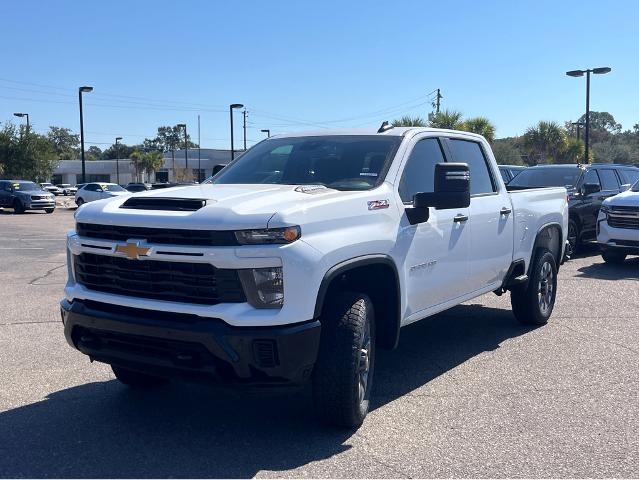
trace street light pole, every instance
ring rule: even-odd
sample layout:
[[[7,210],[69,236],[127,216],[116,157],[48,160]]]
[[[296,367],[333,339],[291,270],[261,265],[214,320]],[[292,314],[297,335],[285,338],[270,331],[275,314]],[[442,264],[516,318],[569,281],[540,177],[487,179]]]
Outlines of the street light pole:
[[[26,131],[28,135],[30,127],[29,114],[27,113],[14,113],[14,116],[19,117],[26,117]]]
[[[85,153],[84,144],[83,118],[83,109],[82,94],[91,92],[93,89],[93,87],[83,86],[78,88],[79,98],[80,127],[81,153],[82,175],[82,179],[81,183],[86,183]]]
[[[245,108],[243,111],[243,142],[244,150],[245,152],[247,148],[246,131],[246,124],[247,112]]]
[[[263,133],[266,133],[267,134],[267,138],[270,138],[270,129],[261,129],[262,134]]]
[[[583,70],[575,70],[566,72],[566,75],[573,77],[580,77],[586,74],[586,98],[585,131],[584,139],[585,147],[585,155],[584,163],[589,164],[589,130],[590,124],[589,115],[590,111],[589,107],[590,97],[590,73],[599,74],[605,74],[611,71],[611,67],[598,67],[600,68],[595,68]]]
[[[243,104],[239,104],[235,103],[237,104],[231,104],[229,107],[230,119],[230,123],[231,145],[231,160],[235,159],[234,158],[235,151],[234,150],[234,130],[233,113],[233,109],[243,108],[244,106]]]
[[[116,137],[115,141],[116,157],[116,181],[118,185],[120,184],[119,171],[119,146],[118,144],[121,139],[122,141],[122,137]]]
[[[198,171],[197,182],[199,183],[203,180],[201,177],[201,151],[200,120],[200,116],[198,113]]]

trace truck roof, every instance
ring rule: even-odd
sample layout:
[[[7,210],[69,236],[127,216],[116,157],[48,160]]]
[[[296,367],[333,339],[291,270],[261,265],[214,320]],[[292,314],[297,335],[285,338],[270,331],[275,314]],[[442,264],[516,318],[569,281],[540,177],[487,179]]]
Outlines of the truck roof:
[[[458,133],[479,138],[483,138],[482,136],[470,132],[454,130],[443,129],[424,127],[392,127],[378,134],[377,128],[345,129],[328,129],[296,132],[292,132],[283,134],[273,135],[269,138],[307,137],[318,136],[344,136],[363,135],[386,136],[404,136],[409,133],[413,134],[420,133],[440,133],[445,134]]]

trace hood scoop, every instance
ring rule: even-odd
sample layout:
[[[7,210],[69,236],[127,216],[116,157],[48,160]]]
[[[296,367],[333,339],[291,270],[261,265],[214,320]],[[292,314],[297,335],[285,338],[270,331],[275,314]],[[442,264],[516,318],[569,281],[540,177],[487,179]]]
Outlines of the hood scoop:
[[[135,196],[127,199],[119,208],[132,209],[149,210],[172,211],[196,211],[207,205],[207,199],[201,199],[180,198],[166,197],[136,197]]]

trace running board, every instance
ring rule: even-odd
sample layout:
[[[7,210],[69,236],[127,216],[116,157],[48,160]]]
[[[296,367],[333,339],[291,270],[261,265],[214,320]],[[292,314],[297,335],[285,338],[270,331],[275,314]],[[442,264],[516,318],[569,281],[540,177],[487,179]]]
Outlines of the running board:
[[[514,284],[519,284],[524,283],[528,281],[528,276],[527,274],[523,274],[512,279],[510,283],[511,285]]]

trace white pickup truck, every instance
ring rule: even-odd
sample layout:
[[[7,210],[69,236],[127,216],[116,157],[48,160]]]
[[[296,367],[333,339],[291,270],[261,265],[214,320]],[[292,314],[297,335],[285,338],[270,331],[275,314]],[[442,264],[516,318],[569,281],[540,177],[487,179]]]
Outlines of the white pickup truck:
[[[324,132],[271,137],[255,146],[216,175],[210,184],[179,187],[85,204],[76,213],[76,229],[68,233],[68,280],[61,309],[67,342],[94,360],[109,363],[118,379],[131,386],[154,386],[174,376],[253,386],[297,386],[312,381],[315,409],[326,422],[353,427],[361,424],[368,411],[377,348],[395,349],[402,327],[489,292],[510,292],[513,312],[520,321],[537,325],[547,323],[555,304],[558,267],[565,252],[568,216],[565,188],[545,188],[507,192],[489,145],[483,137],[465,132],[420,128],[392,128],[385,123],[379,130]]]

